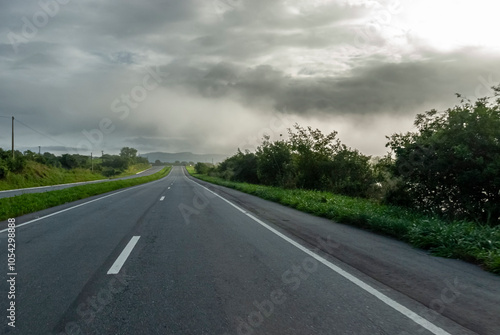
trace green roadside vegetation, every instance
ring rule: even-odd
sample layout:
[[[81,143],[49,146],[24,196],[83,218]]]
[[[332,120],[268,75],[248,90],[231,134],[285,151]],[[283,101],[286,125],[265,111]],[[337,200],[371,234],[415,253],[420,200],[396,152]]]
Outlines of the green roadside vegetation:
[[[69,170],[55,167],[39,163],[35,161],[27,161],[21,172],[9,172],[0,181],[0,190],[7,190],[43,186],[71,183],[96,180],[106,178],[99,174],[93,173],[87,169],[77,168]]]
[[[70,202],[105,193],[119,189],[138,185],[157,180],[166,176],[170,171],[171,167],[167,167],[152,175],[123,180],[119,180],[79,186],[71,187],[66,189],[32,194],[25,194],[13,197],[5,198],[0,199],[0,221],[5,219],[27,214]]]
[[[443,257],[459,259],[474,263],[493,273],[500,274],[500,226],[479,225],[475,223],[466,221],[447,221],[439,218],[417,213],[405,208],[377,203],[368,199],[357,198],[340,195],[329,192],[298,189],[291,189],[231,181],[218,177],[197,173],[193,167],[187,167],[189,173],[196,178],[212,183],[231,188],[291,207],[311,214],[379,233],[401,240],[421,249],[428,250],[434,255]]]
[[[39,163],[35,161],[27,161],[21,173],[10,173],[4,178],[0,180],[0,191],[6,190],[63,184],[106,179],[111,178],[118,178],[136,174],[136,173],[150,168],[149,163],[141,163],[132,165],[118,175],[111,177],[106,177],[97,172],[92,172],[88,169],[80,168],[69,169],[59,168]]]
[[[146,158],[137,156],[137,150],[133,148],[123,147],[118,155],[110,155],[106,154],[99,158],[90,158],[92,157],[76,154],[65,154],[58,156],[47,152],[42,154],[38,154],[28,150],[23,153],[16,151],[13,159],[11,151],[5,151],[0,148],[0,190],[6,190],[71,183],[121,177],[132,175],[147,169],[151,166]]]

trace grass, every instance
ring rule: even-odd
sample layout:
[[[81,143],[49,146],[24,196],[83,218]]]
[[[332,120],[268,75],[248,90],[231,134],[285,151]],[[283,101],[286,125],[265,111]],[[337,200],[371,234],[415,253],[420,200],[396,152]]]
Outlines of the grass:
[[[464,260],[476,264],[493,273],[500,274],[500,226],[493,227],[465,221],[445,221],[438,218],[423,215],[404,208],[379,204],[366,199],[348,197],[325,192],[296,189],[292,190],[245,183],[231,182],[223,179],[195,173],[194,167],[187,167],[189,173],[195,177],[208,182],[228,187],[288,206],[311,214],[379,233],[404,241],[418,248],[430,251],[433,255]]]
[[[119,180],[72,187],[66,189],[40,193],[26,194],[13,197],[5,198],[0,199],[0,220],[4,220],[10,218],[38,211],[66,203],[105,193],[119,189],[133,186],[160,179],[169,173],[171,167],[167,167],[152,175],[124,180]]]
[[[95,173],[85,169],[80,169],[66,170],[61,168],[57,168],[49,166],[32,161],[28,161],[22,173],[15,173],[9,172],[6,177],[0,180],[0,190],[6,190],[31,187],[44,186],[76,182],[96,180],[105,178],[101,174]]]
[[[118,178],[127,176],[134,175],[137,173],[148,169],[152,167],[151,166],[149,163],[140,163],[142,164],[138,164],[132,165],[126,170],[122,173],[116,176],[111,177],[113,178]]]
[[[32,161],[28,161],[27,164],[22,173],[10,173],[4,178],[0,180],[0,190],[8,190],[31,187],[46,186],[95,180],[108,179],[101,174],[97,172],[92,173],[89,169],[74,169],[70,170],[59,168],[49,166]],[[151,165],[147,164],[135,164],[137,165],[132,165],[125,171],[119,175],[112,178],[117,178],[132,175],[138,172],[148,169]]]

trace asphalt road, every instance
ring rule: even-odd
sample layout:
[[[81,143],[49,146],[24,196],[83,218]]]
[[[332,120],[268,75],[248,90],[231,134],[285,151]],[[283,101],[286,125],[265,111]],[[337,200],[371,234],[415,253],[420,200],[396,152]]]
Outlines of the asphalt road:
[[[170,174],[161,180],[84,200],[17,218],[15,275],[7,275],[7,231],[0,232],[0,262],[4,263],[0,290],[0,308],[4,314],[0,332],[6,334],[345,334],[498,334],[500,309],[500,278],[463,262],[432,257],[396,241],[308,215],[246,194],[193,180],[181,167],[174,167]],[[8,325],[9,304],[15,302],[15,328]],[[16,281],[14,288],[6,281],[12,278]],[[16,298],[8,299],[8,293],[13,290]],[[1,222],[0,229],[7,228],[7,222]]]
[[[26,188],[12,190],[0,191],[0,198],[12,197],[18,195],[29,193],[39,193],[51,191],[58,190],[81,185],[111,181],[118,180],[128,179],[151,175],[161,170],[164,166],[155,166],[147,170],[141,172],[135,175],[125,177],[109,179],[105,179],[92,181],[63,184],[57,185]]]

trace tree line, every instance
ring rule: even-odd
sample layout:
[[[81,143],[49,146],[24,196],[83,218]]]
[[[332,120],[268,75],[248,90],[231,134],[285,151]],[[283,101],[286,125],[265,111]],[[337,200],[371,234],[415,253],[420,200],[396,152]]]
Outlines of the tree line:
[[[93,168],[94,172],[100,173],[104,176],[109,177],[119,174],[126,170],[130,165],[144,163],[148,163],[147,158],[137,156],[137,150],[133,148],[123,147],[118,155],[113,155],[105,154],[98,158],[94,157],[92,162],[90,156],[75,154],[65,154],[58,156],[48,152],[41,154],[28,150],[23,152],[15,151],[14,158],[12,158],[12,151],[6,151],[0,148],[0,178],[4,178],[9,172],[18,173],[22,172],[28,161],[32,161],[52,167],[68,169],[68,170],[80,168],[85,169],[89,169]]]
[[[382,203],[407,207],[416,211],[456,220],[463,219],[493,225],[500,225],[500,85],[494,88],[494,97],[479,98],[475,103],[456,94],[461,99],[459,104],[442,112],[432,110],[416,116],[415,121],[416,131],[386,136],[389,150],[386,156],[373,158],[343,144],[337,137],[336,131],[324,135],[320,130],[295,124],[288,132],[288,138],[272,141],[265,136],[255,152],[239,151],[216,166],[206,163],[197,163],[195,167],[197,172],[236,181],[275,186],[292,189],[297,188],[324,191],[355,197],[369,198]]]

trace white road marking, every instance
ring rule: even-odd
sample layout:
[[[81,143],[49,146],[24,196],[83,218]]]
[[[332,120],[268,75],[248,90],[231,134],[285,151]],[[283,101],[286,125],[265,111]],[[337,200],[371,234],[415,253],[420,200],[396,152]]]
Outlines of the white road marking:
[[[298,243],[270,226],[251,214],[218,194],[189,178],[187,179],[218,197],[262,226],[275,234],[310,256],[317,260],[335,272],[370,294],[377,298],[387,305],[410,319],[427,330],[436,335],[451,335],[451,334],[430,322],[416,313],[397,302],[355,276],[337,266]]]
[[[162,196],[160,199],[160,201],[163,201],[165,198],[165,196]]]
[[[129,256],[131,252],[140,238],[140,236],[133,236],[122,252],[108,271],[107,274],[118,274],[120,270]]]
[[[170,187],[167,188],[170,189]]]

